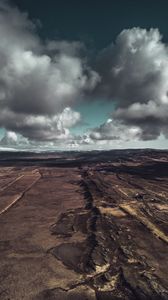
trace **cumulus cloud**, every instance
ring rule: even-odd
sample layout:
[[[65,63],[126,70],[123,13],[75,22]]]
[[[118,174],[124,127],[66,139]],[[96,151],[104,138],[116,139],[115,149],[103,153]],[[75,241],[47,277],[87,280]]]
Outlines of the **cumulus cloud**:
[[[88,64],[85,47],[81,42],[54,41],[43,41],[38,37],[36,25],[30,21],[26,13],[22,13],[15,7],[9,5],[7,1],[0,0],[0,127],[6,128],[6,133],[0,143],[2,145],[15,144],[36,145],[42,143],[53,146],[59,143],[75,148],[85,145],[95,146],[117,141],[127,142],[131,140],[153,140],[163,135],[168,139],[168,46],[163,43],[161,34],[157,28],[148,30],[139,28],[123,30],[116,39],[116,43],[109,46],[98,55],[93,70]],[[73,136],[70,129],[80,123],[82,117],[74,108],[78,100],[89,93],[95,98],[95,94],[115,102],[115,107],[107,121],[96,128],[92,128],[82,136]]]
[[[138,139],[141,134],[141,130],[139,127],[133,126],[128,126],[124,125],[119,122],[115,121],[111,119],[108,119],[107,121],[98,127],[93,129],[90,133],[90,135],[89,135],[92,140],[100,141],[101,140],[117,140],[128,141],[132,139]]]
[[[8,144],[14,145],[18,144],[17,143],[18,138],[16,133],[14,132],[12,132],[8,131],[10,132],[5,132],[5,134],[0,142],[0,144],[5,145],[10,145]]]
[[[10,146],[17,147],[18,145],[21,146],[27,146],[29,143],[27,139],[20,135],[19,135],[12,131],[5,131],[4,135],[0,142],[0,145],[9,147]],[[0,148],[2,149],[1,146]]]
[[[7,2],[1,1],[0,6],[0,104],[0,126],[4,127],[8,130],[18,132],[31,139],[50,139],[60,137],[61,135],[68,136],[68,128],[75,125],[79,115],[71,110],[65,108],[71,106],[85,91],[92,90],[99,79],[99,75],[87,66],[86,59],[79,55],[83,46],[77,42],[69,43],[65,41],[50,41],[42,43],[36,33],[36,27],[28,18],[27,13],[21,13],[17,8],[9,6]]]
[[[115,44],[113,44],[104,50],[99,57],[97,63],[97,69],[101,75],[102,80],[99,86],[99,92],[103,93],[108,98],[115,102],[116,108],[112,115],[112,119],[126,126],[136,126],[142,129],[138,139],[147,140],[157,139],[162,132],[167,138],[168,120],[168,46],[162,42],[162,37],[157,29],[151,29],[149,30],[137,28],[132,29],[124,30],[118,36]]]
[[[60,139],[68,139],[72,138],[71,134],[69,129],[79,123],[81,119],[80,113],[73,111],[71,108],[67,107],[62,112],[52,116],[42,115],[35,115],[17,114],[8,110],[7,110],[0,114],[0,121],[9,131],[13,131],[18,133],[31,140],[46,141],[50,141]]]

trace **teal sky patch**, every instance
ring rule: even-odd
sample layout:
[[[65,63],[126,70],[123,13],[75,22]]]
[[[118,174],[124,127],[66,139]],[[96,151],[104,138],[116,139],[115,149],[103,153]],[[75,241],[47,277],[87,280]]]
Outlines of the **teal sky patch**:
[[[71,129],[71,132],[75,134],[82,134],[88,130],[89,128],[93,128],[99,126],[103,123],[109,118],[111,113],[114,109],[114,102],[107,101],[103,99],[101,100],[94,100],[96,101],[91,100],[85,101],[76,105],[73,109],[81,113],[82,122],[78,125]]]
[[[0,128],[0,141],[4,135],[4,129],[2,128]]]

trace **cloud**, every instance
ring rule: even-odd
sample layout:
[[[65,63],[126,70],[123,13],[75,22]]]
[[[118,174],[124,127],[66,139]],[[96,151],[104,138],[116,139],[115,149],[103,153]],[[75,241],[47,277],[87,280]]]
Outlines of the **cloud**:
[[[141,133],[141,129],[139,127],[133,126],[128,126],[124,125],[119,122],[115,121],[111,119],[108,119],[107,121],[98,127],[91,130],[90,134],[89,135],[92,140],[99,141],[103,140],[107,141],[109,140],[113,141],[117,140],[128,141],[132,139],[138,139]]]
[[[37,26],[30,21],[26,13],[22,13],[15,7],[9,5],[7,1],[0,0],[0,127],[6,128],[6,133],[0,144],[5,145],[26,145],[31,147],[44,144],[49,146],[62,145],[76,148],[84,146],[97,147],[97,145],[113,144],[121,141],[126,143],[131,140],[140,141],[151,141],[163,135],[168,139],[168,46],[163,43],[161,34],[157,28],[148,30],[139,28],[125,29],[118,36],[115,44],[112,44],[98,54],[94,70],[88,65],[87,50],[83,44],[77,41],[71,42],[54,40],[42,41],[37,34]],[[78,100],[87,98],[89,93],[89,99],[97,95],[98,99],[102,97],[115,102],[114,110],[109,115],[110,119],[99,126],[91,129],[82,136],[73,136],[70,129],[80,123],[82,116],[74,108]]]
[[[0,145],[4,147],[5,146],[12,146],[14,147],[19,146],[27,146],[29,144],[28,140],[20,135],[19,135],[12,131],[5,131],[4,135],[0,142]],[[0,147],[1,149],[3,148],[1,147]]]
[[[4,127],[8,130],[20,133],[27,138],[41,140],[60,138],[61,135],[68,136],[69,133],[68,128],[75,125],[79,115],[71,110],[65,108],[74,104],[85,92],[94,88],[99,78],[98,74],[89,68],[86,60],[81,54],[82,45],[78,42],[54,41],[42,42],[36,34],[36,27],[28,18],[27,13],[21,13],[17,8],[9,6],[7,2],[1,1],[0,6],[0,105],[0,126]]]
[[[21,120],[19,119],[16,123],[17,116],[9,115],[4,117],[4,123],[6,122],[12,126],[10,127],[16,129],[13,131],[9,130],[5,130],[4,136],[0,140],[0,150],[13,149],[25,150],[44,151],[59,149],[62,150],[68,149],[77,148],[78,144],[75,140],[75,137],[70,133],[70,128],[81,122],[81,117],[80,113],[74,111],[70,108],[66,107],[63,112],[51,117],[41,115],[41,116],[28,116],[23,115]],[[78,136],[76,138],[78,141]]]
[[[6,132],[4,136],[0,142],[0,144],[5,145],[10,145],[8,144],[14,145],[18,144],[17,143],[18,138],[16,133],[14,132],[8,131],[10,132]]]
[[[132,28],[121,32],[117,38],[116,43],[109,46],[99,55],[97,62],[97,71],[100,73],[102,80],[97,91],[115,102],[116,108],[111,115],[112,119],[123,126],[124,124],[128,127],[136,126],[142,129],[138,139],[145,140],[157,139],[162,132],[167,138],[168,134],[168,88],[168,49],[167,45],[163,43],[162,38],[158,29],[152,29],[148,30],[139,28]]]
[[[35,115],[17,114],[13,112],[7,110],[0,114],[0,122],[4,125],[7,130],[16,132],[27,138],[31,140],[44,141],[50,141],[60,139],[60,140],[73,138],[72,137],[69,129],[79,123],[81,119],[80,113],[73,111],[71,108],[67,107],[62,112],[52,116],[40,115]]]
[[[117,120],[120,120],[120,122],[123,122],[129,126],[135,125],[140,127],[142,131],[141,132],[139,139],[144,140],[150,140],[157,139],[160,135],[162,132],[167,138],[168,136],[168,105],[166,104],[159,105],[154,101],[150,101],[146,104],[136,103],[132,104],[127,108],[119,108],[113,113],[113,117]]]

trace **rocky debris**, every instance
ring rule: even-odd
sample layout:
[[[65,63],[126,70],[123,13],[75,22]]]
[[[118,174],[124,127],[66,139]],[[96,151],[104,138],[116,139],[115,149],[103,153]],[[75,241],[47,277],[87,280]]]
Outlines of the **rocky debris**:
[[[96,300],[95,290],[94,292],[94,290],[87,286],[83,285],[84,286],[80,286],[68,289],[67,290],[59,288],[51,290],[46,290],[41,293],[36,297],[32,300],[79,300]]]
[[[108,186],[107,182],[102,183],[103,181],[99,174],[97,179],[97,170],[90,175],[89,170],[84,170],[82,173],[82,179],[80,183],[81,191],[84,195],[86,206],[81,210],[74,210],[61,216],[57,223],[53,225],[52,231],[59,236],[68,236],[69,233],[72,238],[76,232],[81,231],[85,234],[85,239],[81,242],[70,242],[62,243],[58,246],[52,249],[51,252],[55,257],[63,262],[68,268],[72,268],[74,271],[84,275],[84,285],[90,286],[96,292],[96,299],[141,299],[145,300],[150,299],[168,299],[168,289],[163,279],[153,266],[150,260],[151,253],[147,253],[148,257],[140,255],[139,244],[140,239],[139,232],[147,235],[157,243],[161,252],[163,247],[167,247],[168,240],[166,235],[155,225],[156,219],[151,222],[149,215],[150,206],[148,207],[146,203],[148,203],[144,185],[143,192],[132,193],[132,201],[129,197],[129,193],[127,202],[119,201],[118,205],[112,208],[107,205],[105,209],[102,205],[102,199],[104,202],[107,196],[107,190],[104,194],[104,189]],[[157,253],[155,253],[155,262],[157,266]],[[125,187],[123,196],[127,196]],[[148,252],[148,243],[145,250]],[[130,186],[126,189],[128,193]],[[118,190],[120,191],[119,185],[117,185]],[[82,215],[81,220],[78,214]],[[160,263],[164,264],[164,260]],[[84,224],[81,227],[80,223]]]
[[[45,300],[87,300],[109,300],[124,299],[129,300],[168,299],[168,280],[167,275],[168,263],[167,259],[168,247],[168,154],[148,151],[142,152],[121,151],[121,153],[113,152],[111,159],[104,159],[110,156],[112,152],[104,153],[93,159],[86,154],[76,154],[77,160],[70,161],[66,167],[66,158],[59,161],[59,166],[52,165],[54,158],[49,161],[39,161],[35,167],[23,167],[24,160],[15,168],[2,167],[0,173],[3,179],[0,183],[1,199],[5,208],[12,196],[21,193],[21,198],[0,216],[0,253],[0,300]],[[32,158],[31,164],[35,163],[35,157]],[[34,181],[37,173],[38,180]]]

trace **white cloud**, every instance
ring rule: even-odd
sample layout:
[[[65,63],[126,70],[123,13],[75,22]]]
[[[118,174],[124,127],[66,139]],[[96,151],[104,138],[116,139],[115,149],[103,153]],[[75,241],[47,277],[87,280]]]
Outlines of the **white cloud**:
[[[104,50],[101,54],[98,61],[97,67],[102,77],[102,82],[100,83],[99,90],[107,97],[116,102],[116,109],[112,114],[112,118],[119,122],[128,126],[137,126],[141,128],[141,134],[139,138],[146,140],[157,139],[161,133],[167,135],[168,121],[168,51],[167,45],[163,43],[162,38],[158,29],[152,29],[148,30],[139,28],[131,28],[133,29],[123,30],[118,36],[115,44],[113,44]]]
[[[14,132],[9,131],[8,133],[7,131],[1,141],[2,144],[12,144],[16,145],[17,143],[18,138],[16,133]]]
[[[27,146],[29,144],[27,139],[23,137],[20,135],[19,135],[12,131],[5,131],[4,135],[0,141],[0,145],[5,146],[22,146],[20,145],[24,146]]]
[[[0,1],[0,126],[5,128],[7,132],[0,143],[5,145],[16,144],[35,145],[39,144],[53,146],[60,144],[75,148],[85,145],[89,147],[104,147],[128,142],[132,140],[141,141],[154,140],[163,135],[168,139],[168,46],[163,41],[158,29],[149,30],[138,28],[123,30],[117,38],[116,43],[109,46],[100,53],[96,63],[96,72],[89,67],[85,56],[86,52],[84,45],[79,42],[55,41],[41,41],[36,32],[36,27],[28,18],[27,14],[20,12],[17,8],[11,7],[4,1]],[[71,128],[81,122],[81,115],[72,109],[79,99],[89,92],[93,93],[97,92],[99,99],[101,94],[110,101],[115,101],[115,108],[111,115],[109,120],[80,137],[71,135]]]
[[[31,115],[19,114],[19,115],[13,112],[10,112],[7,110],[0,114],[0,122],[2,122],[6,128],[9,128],[10,132],[13,128],[15,132],[19,133],[27,138],[31,140],[44,141],[50,141],[60,139],[68,139],[72,138],[72,136],[69,129],[79,123],[81,119],[80,113],[73,111],[70,107],[66,107],[62,112],[52,116],[40,115],[35,115],[37,116]]]
[[[65,41],[49,41],[43,44],[35,33],[35,25],[28,19],[27,14],[20,13],[17,8],[10,7],[10,6],[1,1],[0,6],[0,103],[0,126],[4,127],[8,130],[20,133],[28,138],[39,139],[52,139],[69,136],[69,132],[68,128],[76,124],[79,114],[69,109],[64,109],[75,103],[82,96],[85,91],[92,90],[99,79],[99,76],[87,66],[86,59],[80,56],[80,50],[83,46],[78,42],[69,43]]]
[[[114,140],[128,141],[134,139],[138,140],[141,133],[141,129],[139,127],[135,126],[128,126],[124,125],[117,121],[110,119],[108,119],[105,123],[96,128],[92,129],[89,135],[92,140],[99,141],[116,141]]]

